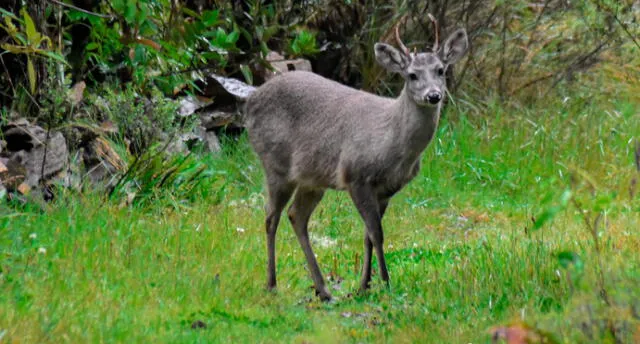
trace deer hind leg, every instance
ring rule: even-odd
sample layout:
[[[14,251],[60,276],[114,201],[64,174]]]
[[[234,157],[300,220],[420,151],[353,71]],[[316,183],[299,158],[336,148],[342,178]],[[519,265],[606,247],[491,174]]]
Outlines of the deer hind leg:
[[[276,271],[275,242],[277,229],[282,211],[291,197],[294,190],[295,186],[281,179],[275,178],[267,178],[268,190],[268,203],[266,209],[266,219],[265,223],[267,240],[268,260],[267,287],[270,291],[276,289]]]
[[[310,243],[308,232],[308,222],[311,215],[323,196],[324,190],[301,189],[300,187],[297,191],[292,204],[288,211],[288,215],[302,249],[305,255],[307,262],[314,284],[317,296],[323,301],[327,301],[331,300],[331,294],[327,291],[323,277]]]

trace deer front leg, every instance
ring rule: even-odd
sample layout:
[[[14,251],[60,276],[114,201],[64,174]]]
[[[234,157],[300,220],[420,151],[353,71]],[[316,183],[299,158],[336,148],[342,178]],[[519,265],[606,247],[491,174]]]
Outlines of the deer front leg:
[[[370,287],[369,284],[371,280],[371,264],[373,244],[369,238],[369,234],[365,226],[364,239],[364,255],[362,272],[362,276],[360,284],[360,288],[359,292],[364,293]],[[386,210],[388,205],[388,199],[379,199],[378,204],[379,211],[381,222]]]
[[[363,269],[363,274],[361,282],[361,289],[366,289],[370,280],[371,259],[371,246],[374,250],[377,258],[381,277],[384,282],[389,286],[389,277],[384,256],[383,245],[384,237],[381,222],[381,207],[373,189],[369,184],[354,184],[350,185],[349,191],[350,195],[364,222],[366,227],[366,235],[372,246],[368,245],[366,237],[365,240],[365,253]]]

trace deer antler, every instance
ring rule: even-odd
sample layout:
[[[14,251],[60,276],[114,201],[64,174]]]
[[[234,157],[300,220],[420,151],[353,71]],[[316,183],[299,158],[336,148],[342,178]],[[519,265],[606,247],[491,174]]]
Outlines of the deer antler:
[[[395,31],[395,35],[396,41],[398,45],[401,50],[406,56],[410,56],[410,52],[408,48],[405,46],[400,37],[399,30],[400,22],[403,20],[401,20],[396,24]]]
[[[434,44],[432,50],[434,53],[438,51],[439,47],[439,32],[438,23],[435,17],[430,13],[428,13],[428,16],[430,20],[433,24],[434,28],[435,38]]]

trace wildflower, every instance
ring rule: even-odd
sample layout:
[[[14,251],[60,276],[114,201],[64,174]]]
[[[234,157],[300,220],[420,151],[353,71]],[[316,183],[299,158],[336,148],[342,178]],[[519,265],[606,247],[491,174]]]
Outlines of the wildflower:
[[[37,238],[37,234],[36,233],[32,233],[29,235],[29,239],[35,240]]]
[[[236,230],[238,233],[244,233],[245,231],[245,229],[241,227],[237,227]]]
[[[47,251],[46,248],[42,247],[39,247],[38,252],[40,254],[46,254]]]

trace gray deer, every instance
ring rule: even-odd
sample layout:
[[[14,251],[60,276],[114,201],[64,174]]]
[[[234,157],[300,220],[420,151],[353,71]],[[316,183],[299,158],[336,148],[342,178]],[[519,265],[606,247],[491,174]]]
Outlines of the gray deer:
[[[396,26],[396,39],[400,50],[382,42],[374,45],[376,61],[388,71],[402,75],[405,81],[404,88],[397,99],[383,97],[348,87],[309,72],[289,72],[271,79],[247,98],[245,120],[250,142],[261,161],[265,171],[267,188],[266,225],[268,257],[267,287],[272,291],[276,286],[275,238],[282,210],[295,192],[294,200],[287,213],[306,258],[317,294],[324,301],[332,300],[309,241],[308,220],[327,189],[343,190],[349,193],[366,226],[364,238],[364,253],[360,291],[368,290],[371,277],[372,248],[377,256],[381,279],[389,286],[389,277],[383,251],[383,230],[381,221],[391,197],[415,177],[419,170],[420,157],[436,131],[443,99],[446,92],[445,74],[448,67],[460,59],[467,51],[468,41],[465,29],[458,29],[447,38],[441,50],[437,38],[431,52],[411,53],[401,41]]]

